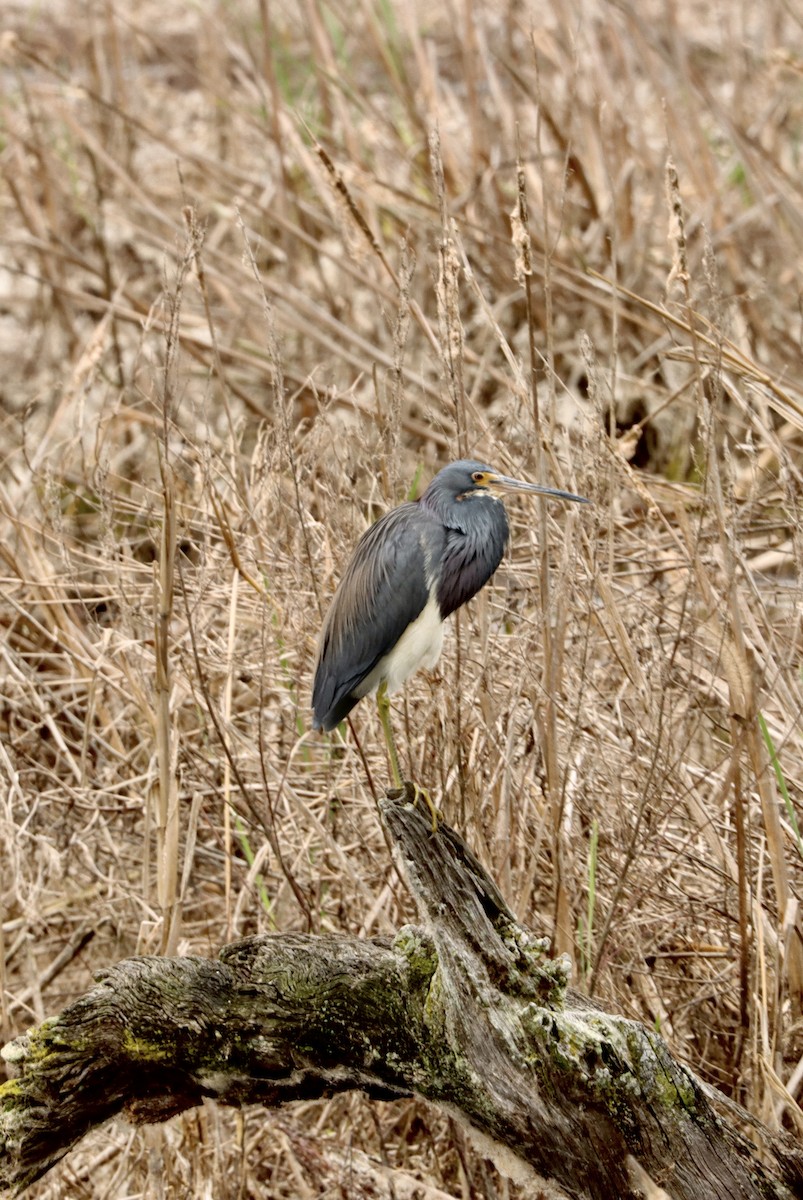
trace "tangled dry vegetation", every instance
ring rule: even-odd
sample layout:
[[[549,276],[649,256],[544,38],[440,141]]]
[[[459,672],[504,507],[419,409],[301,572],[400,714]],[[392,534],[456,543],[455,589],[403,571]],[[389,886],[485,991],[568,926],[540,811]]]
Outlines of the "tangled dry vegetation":
[[[803,1067],[800,796],[803,399],[800,376],[803,215],[803,26],[783,0],[733,6],[558,0],[541,5],[245,0],[199,6],[17,0],[5,7],[2,66],[2,405],[0,494],[3,1041],[86,990],[96,968],[132,953],[214,953],[223,942],[254,931],[305,929],[388,935],[413,914],[386,855],[373,804],[387,772],[373,706],[355,709],[353,729],[328,740],[309,733],[310,675],[321,612],[364,525],[466,450],[512,472],[590,495],[591,511],[514,502],[512,552],[492,585],[455,622],[437,673],[416,678],[394,707],[406,764],[468,837],[522,920],[573,956],[576,984],[663,1032],[674,1052],[768,1123],[800,1132]],[[417,1103],[371,1105],[355,1095],[275,1113],[198,1110],[155,1130],[107,1129],[88,1139],[32,1196],[517,1196],[447,1118]]]

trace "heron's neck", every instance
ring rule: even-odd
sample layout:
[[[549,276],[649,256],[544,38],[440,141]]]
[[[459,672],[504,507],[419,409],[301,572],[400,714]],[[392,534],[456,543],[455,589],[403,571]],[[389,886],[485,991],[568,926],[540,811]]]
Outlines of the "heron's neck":
[[[507,515],[503,504],[491,497],[478,497],[451,505],[445,524],[447,528],[447,539],[440,565],[436,591],[441,614],[444,618],[472,598],[494,573],[502,558],[509,536]]]
[[[436,517],[447,528],[471,537],[480,536],[488,527],[497,525],[501,519],[507,525],[506,516],[503,504],[491,494],[479,492],[464,499],[456,499],[451,495],[442,495],[437,489],[426,489],[419,502],[422,508]]]

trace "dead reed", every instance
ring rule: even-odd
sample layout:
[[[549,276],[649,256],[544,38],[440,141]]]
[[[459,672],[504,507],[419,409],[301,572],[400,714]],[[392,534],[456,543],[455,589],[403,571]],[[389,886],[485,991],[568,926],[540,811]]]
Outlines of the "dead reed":
[[[417,678],[394,706],[406,763],[468,836],[518,914],[573,956],[577,983],[662,1031],[675,1053],[770,1124],[800,1130],[803,1069],[800,798],[803,763],[800,306],[803,29],[783,0],[729,8],[575,0],[547,5],[271,2],[165,6],[77,0],[31,5],[9,5],[2,45],[0,616],[1,999],[4,1041],[86,989],[96,968],[130,953],[214,953],[224,940],[272,928],[390,933],[413,914],[386,855],[373,804],[387,771],[372,706],[354,711],[354,738],[309,735],[310,674],[320,616],[353,543],[367,523],[467,450],[504,468],[592,496],[591,513],[515,503],[510,561],[454,625],[436,675]],[[518,1196],[447,1119],[418,1103],[374,1105],[355,1095],[277,1113],[200,1110],[146,1132],[119,1126],[91,1137],[32,1196],[196,1196]]]

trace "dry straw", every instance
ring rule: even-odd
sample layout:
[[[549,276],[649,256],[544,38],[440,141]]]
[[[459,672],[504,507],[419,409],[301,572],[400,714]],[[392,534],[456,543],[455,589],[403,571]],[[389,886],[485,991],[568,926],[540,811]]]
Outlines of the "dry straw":
[[[578,984],[666,1035],[675,1053],[770,1124],[800,1130],[803,1069],[800,793],[803,765],[800,305],[801,192],[797,150],[803,34],[783,0],[707,13],[689,2],[631,7],[576,0],[539,6],[537,25],[520,5],[226,4],[192,8],[72,1],[9,11],[2,48],[2,471],[0,475],[0,826],[3,1037],[11,1036],[88,988],[94,969],[134,951],[213,954],[224,940],[266,930],[338,930],[388,936],[414,914],[388,859],[373,804],[388,775],[373,707],[358,706],[350,729],[325,739],[309,734],[310,674],[322,612],[357,536],[388,506],[417,491],[444,461],[469,451],[503,469],[591,495],[590,512],[515,503],[510,558],[452,631],[438,671],[415,679],[393,708],[405,767],[455,819],[523,920],[573,956]],[[413,1101],[376,1106],[351,1095],[277,1113],[200,1110],[147,1133],[120,1125],[93,1135],[31,1193],[40,1196],[413,1194],[518,1197],[446,1117]]]

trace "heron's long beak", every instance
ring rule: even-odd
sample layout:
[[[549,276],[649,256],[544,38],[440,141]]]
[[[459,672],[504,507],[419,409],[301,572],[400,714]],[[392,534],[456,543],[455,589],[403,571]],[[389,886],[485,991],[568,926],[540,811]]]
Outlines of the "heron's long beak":
[[[540,494],[568,501],[586,504],[592,503],[589,499],[561,490],[555,489],[540,485],[522,481],[502,475],[495,474],[488,479],[489,486],[505,491],[516,491]]]

